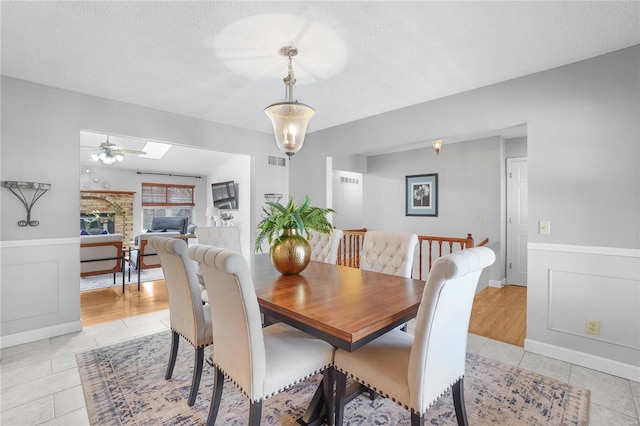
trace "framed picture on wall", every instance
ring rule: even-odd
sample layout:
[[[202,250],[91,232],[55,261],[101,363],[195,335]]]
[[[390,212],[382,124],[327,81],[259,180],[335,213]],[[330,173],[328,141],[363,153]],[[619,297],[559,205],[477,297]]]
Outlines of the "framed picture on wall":
[[[234,181],[223,182],[215,183],[211,185],[212,189],[213,204],[215,208],[224,209],[237,209],[238,207],[236,186]]]
[[[438,173],[433,174],[427,174],[406,176],[406,189],[405,212],[405,216],[438,216]]]

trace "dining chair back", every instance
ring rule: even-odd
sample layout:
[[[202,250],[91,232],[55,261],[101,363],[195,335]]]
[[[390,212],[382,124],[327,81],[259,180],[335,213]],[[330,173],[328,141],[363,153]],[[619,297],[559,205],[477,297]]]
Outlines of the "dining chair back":
[[[241,245],[239,231],[237,227],[199,227],[194,231],[197,238],[198,244],[202,244],[227,249],[241,253]],[[195,261],[196,271],[201,288],[201,297],[204,302],[208,302],[210,300],[204,284],[204,280],[199,265]]]
[[[367,231],[364,238],[363,245],[360,257],[360,269],[385,273],[398,276],[411,277],[414,256],[414,252],[418,239],[416,234],[408,233],[398,233],[379,231]]]
[[[197,396],[204,360],[204,348],[213,343],[213,336],[210,312],[203,308],[198,280],[195,274],[194,264],[189,257],[187,243],[181,239],[155,236],[149,239],[149,243],[158,254],[162,266],[168,293],[169,303],[170,325],[172,333],[172,344],[165,379],[170,379],[174,369],[179,343],[181,336],[195,347],[195,354],[191,388],[187,404],[192,407]]]
[[[333,264],[337,263],[338,248],[343,235],[343,231],[339,229],[334,229],[331,234],[326,234],[311,230],[308,231],[309,235],[308,241],[311,247],[310,260]]]
[[[337,349],[335,356],[335,367],[337,371],[337,392],[336,423],[341,426],[344,414],[346,376],[354,377],[358,381],[411,411],[411,425],[424,425],[424,412],[451,386],[458,425],[468,425],[463,393],[463,378],[465,374],[466,348],[470,315],[475,292],[482,270],[495,262],[495,253],[487,247],[477,247],[443,256],[436,261],[428,278],[416,319],[415,335],[394,330],[352,352]]]
[[[223,248],[241,253],[242,252],[239,231],[237,227],[197,227],[194,234],[196,235],[198,244],[208,245]]]
[[[215,368],[214,389],[207,424],[214,425],[221,399],[225,375],[231,380],[250,401],[249,425],[260,425],[262,401],[286,389],[296,383],[320,372],[325,373],[325,399],[332,425],[333,421],[333,399],[330,386],[333,382],[332,366],[334,349],[330,344],[282,323],[262,327],[261,314],[251,275],[246,260],[237,252],[200,244],[189,247],[189,257],[199,263],[207,291],[211,297],[209,305],[213,322],[213,336],[215,340],[224,344],[213,345],[213,363]]]

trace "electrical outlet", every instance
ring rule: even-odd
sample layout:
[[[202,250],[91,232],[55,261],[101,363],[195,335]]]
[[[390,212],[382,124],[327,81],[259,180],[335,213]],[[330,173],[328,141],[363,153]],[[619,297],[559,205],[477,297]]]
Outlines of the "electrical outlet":
[[[587,319],[586,332],[590,334],[597,335],[601,334],[600,333],[600,321],[596,320]]]

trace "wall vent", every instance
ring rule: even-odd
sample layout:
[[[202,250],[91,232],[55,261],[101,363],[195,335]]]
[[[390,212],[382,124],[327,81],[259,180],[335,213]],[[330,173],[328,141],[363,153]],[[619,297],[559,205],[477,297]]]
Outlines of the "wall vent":
[[[359,180],[358,178],[354,178],[341,176],[340,181],[342,182],[340,183],[351,184],[359,184]]]
[[[268,164],[271,165],[286,167],[286,159],[283,157],[272,156],[268,156]]]

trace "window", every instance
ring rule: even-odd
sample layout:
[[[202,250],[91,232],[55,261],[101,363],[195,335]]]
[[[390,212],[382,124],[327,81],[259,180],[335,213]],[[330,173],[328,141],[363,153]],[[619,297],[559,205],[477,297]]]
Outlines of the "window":
[[[185,216],[189,217],[189,221],[193,223],[194,211],[194,197],[195,185],[184,185],[149,183],[142,183],[142,225],[143,229],[149,229],[151,225],[153,217],[160,216]]]

